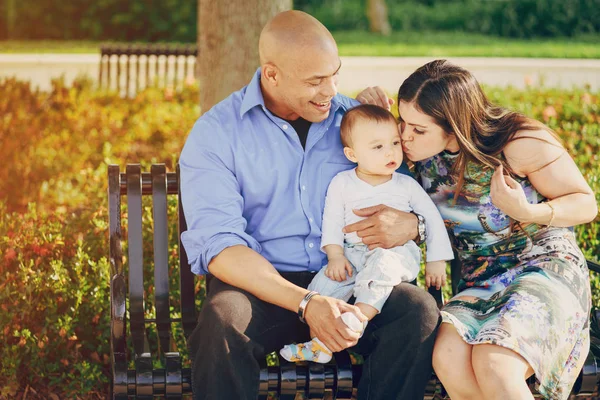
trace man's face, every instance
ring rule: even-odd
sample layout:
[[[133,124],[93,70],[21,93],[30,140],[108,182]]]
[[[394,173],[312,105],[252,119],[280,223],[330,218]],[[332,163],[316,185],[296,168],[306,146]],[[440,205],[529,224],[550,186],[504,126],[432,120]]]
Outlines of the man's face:
[[[307,54],[302,57],[294,57],[295,60],[279,66],[279,81],[277,87],[278,98],[282,104],[278,104],[284,111],[285,115],[279,115],[291,121],[301,117],[311,122],[319,122],[324,120],[328,117],[331,106],[331,100],[337,93],[338,75],[341,63],[337,52],[323,52],[316,54]]]

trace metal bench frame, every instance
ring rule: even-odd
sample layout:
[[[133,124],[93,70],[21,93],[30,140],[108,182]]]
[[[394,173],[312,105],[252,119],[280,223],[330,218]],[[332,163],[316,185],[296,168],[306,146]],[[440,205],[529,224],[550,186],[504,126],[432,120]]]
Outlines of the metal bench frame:
[[[123,174],[117,165],[109,165],[108,170],[109,229],[111,276],[110,286],[111,318],[111,399],[139,398],[151,399],[155,396],[162,396],[168,399],[178,399],[191,394],[191,370],[183,367],[180,353],[171,351],[171,324],[180,322],[187,339],[196,325],[194,277],[188,265],[188,259],[180,240],[182,234],[187,228],[181,204],[178,200],[181,319],[171,318],[169,300],[167,195],[179,195],[179,167],[175,173],[167,172],[164,164],[152,165],[150,173],[143,173],[139,164],[129,164]],[[259,399],[266,400],[270,392],[278,394],[280,399],[293,400],[298,392],[304,392],[310,399],[323,398],[326,392],[332,392],[334,399],[350,399],[360,379],[362,365],[352,365],[348,351],[335,354],[335,360],[328,364],[304,363],[289,363],[280,359],[280,366],[267,366],[266,360],[261,361]],[[142,197],[146,195],[152,195],[153,211],[154,278],[156,319],[144,318],[144,292],[142,226]],[[600,337],[598,326],[598,315],[594,314],[592,320],[592,350],[572,392],[576,396],[598,396]],[[147,324],[155,324],[158,332],[159,352],[162,368],[153,369],[153,360],[157,358],[149,353],[146,331]],[[445,390],[433,375],[427,387],[427,399],[446,397]],[[121,213],[121,196],[127,196],[128,216],[127,239],[122,236]],[[123,264],[122,243],[126,239],[128,243],[127,272]],[[127,347],[127,324],[133,345],[132,350]],[[599,264],[589,262],[590,270],[600,272]],[[433,293],[440,305],[443,301],[440,290]],[[453,266],[452,281],[457,282],[457,268]],[[128,369],[129,356],[134,361],[135,369]],[[534,379],[529,379],[530,388],[535,392]]]

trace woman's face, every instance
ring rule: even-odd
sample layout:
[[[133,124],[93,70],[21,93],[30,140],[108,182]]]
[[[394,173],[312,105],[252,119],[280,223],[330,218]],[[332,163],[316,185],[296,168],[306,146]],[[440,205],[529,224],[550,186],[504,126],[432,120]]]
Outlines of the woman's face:
[[[406,156],[409,160],[414,162],[423,160],[431,157],[445,150],[453,152],[457,152],[459,149],[455,136],[447,133],[437,124],[433,118],[415,108],[414,103],[410,102],[400,101],[399,106],[399,128],[401,133],[402,145]]]

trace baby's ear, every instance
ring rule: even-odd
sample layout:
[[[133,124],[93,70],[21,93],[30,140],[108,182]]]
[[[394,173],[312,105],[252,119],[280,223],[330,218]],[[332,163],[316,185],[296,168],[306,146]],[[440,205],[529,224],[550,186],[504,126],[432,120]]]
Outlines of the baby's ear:
[[[349,161],[356,163],[357,161],[353,149],[349,147],[344,147],[343,152],[344,150],[344,154]]]

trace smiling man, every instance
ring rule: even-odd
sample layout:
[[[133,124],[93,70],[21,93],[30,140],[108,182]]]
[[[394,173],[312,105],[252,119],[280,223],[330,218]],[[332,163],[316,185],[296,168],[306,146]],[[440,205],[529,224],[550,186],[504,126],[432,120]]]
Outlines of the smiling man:
[[[340,122],[345,112],[359,103],[337,93],[337,78],[341,65],[335,41],[327,29],[313,17],[298,11],[289,11],[277,15],[265,26],[259,41],[260,67],[248,85],[213,107],[198,120],[190,133],[180,157],[182,202],[189,229],[181,237],[195,274],[209,274],[208,292],[195,330],[189,340],[195,399],[256,399],[258,391],[259,364],[258,359],[292,341],[303,342],[316,335],[333,351],[350,348],[366,356],[364,373],[359,385],[358,399],[422,399],[425,385],[431,374],[431,356],[439,315],[434,301],[425,291],[405,282],[395,287],[381,313],[375,317],[361,338],[340,320],[341,313],[354,312],[360,320],[365,318],[356,307],[339,300],[309,292],[306,288],[316,272],[327,263],[326,255],[320,251],[321,221],[327,187],[337,173],[355,167],[345,158],[340,138]],[[377,206],[355,212],[366,219],[346,228],[357,233],[368,246],[388,248],[403,244],[418,235],[416,216],[383,206]]]

